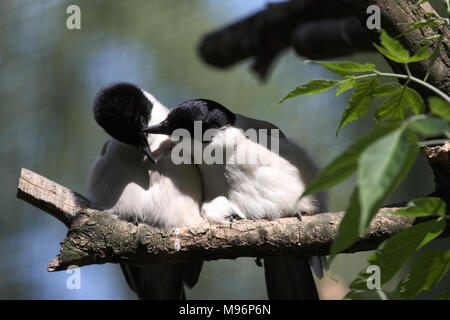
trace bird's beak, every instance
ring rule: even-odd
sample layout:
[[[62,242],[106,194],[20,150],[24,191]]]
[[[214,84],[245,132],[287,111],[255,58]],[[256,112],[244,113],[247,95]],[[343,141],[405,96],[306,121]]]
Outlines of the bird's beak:
[[[164,134],[169,135],[170,133],[163,124],[164,123],[160,123],[146,128],[142,130],[142,133],[153,134]]]
[[[156,165],[157,163],[155,162],[157,162],[152,153],[150,149],[148,144],[146,142],[141,148],[141,149],[144,153],[149,159],[152,163]]]

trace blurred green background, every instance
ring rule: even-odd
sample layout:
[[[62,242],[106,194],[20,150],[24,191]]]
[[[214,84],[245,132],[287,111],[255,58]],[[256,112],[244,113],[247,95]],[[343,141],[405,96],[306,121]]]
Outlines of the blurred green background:
[[[306,64],[290,50],[279,59],[268,81],[262,84],[250,73],[248,61],[226,71],[210,68],[200,60],[196,50],[199,41],[204,34],[262,8],[268,1],[261,0],[241,1],[187,0],[113,1],[1,0],[0,5],[0,129],[0,174],[2,181],[0,227],[0,299],[135,299],[134,295],[128,288],[117,265],[110,264],[82,267],[81,272],[81,290],[66,289],[66,272],[47,273],[47,264],[59,251],[59,243],[65,237],[66,228],[51,216],[16,198],[16,189],[21,166],[25,167],[79,192],[84,193],[89,166],[108,137],[94,121],[91,108],[96,93],[111,82],[130,81],[147,90],[169,107],[186,100],[199,97],[217,100],[235,112],[275,123],[288,135],[307,148],[320,166],[326,165],[356,138],[372,126],[371,115],[361,121],[347,125],[336,139],[335,132],[348,95],[335,98],[333,93],[290,100],[275,110],[271,110],[279,99],[297,85],[315,78],[335,78],[320,66]],[[256,266],[252,258],[206,262],[198,285],[187,293],[187,299],[266,299],[263,269]],[[340,299],[345,293],[345,286],[363,266],[368,253],[339,256],[333,264],[330,272],[338,283],[328,277],[319,282],[321,297]],[[425,195],[432,191],[432,176],[423,159],[419,159],[412,173],[389,201],[401,201]],[[344,210],[354,183],[354,178],[329,191],[329,210]],[[81,9],[81,30],[67,30],[66,25],[66,7],[76,3]],[[389,70],[384,60],[376,54],[370,53],[345,58],[363,62],[374,62],[382,69]]]

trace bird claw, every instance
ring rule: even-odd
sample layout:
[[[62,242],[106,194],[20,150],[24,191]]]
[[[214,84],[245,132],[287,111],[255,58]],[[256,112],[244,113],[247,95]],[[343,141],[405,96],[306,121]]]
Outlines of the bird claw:
[[[234,220],[238,220],[241,219],[240,216],[235,213],[233,213],[229,215],[228,214],[227,218],[230,224],[230,230],[232,227],[232,223],[233,225]]]

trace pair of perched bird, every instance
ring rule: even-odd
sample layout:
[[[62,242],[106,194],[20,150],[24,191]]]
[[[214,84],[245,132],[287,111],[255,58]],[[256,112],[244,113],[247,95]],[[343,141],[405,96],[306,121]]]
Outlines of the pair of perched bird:
[[[211,222],[223,223],[235,217],[246,219],[273,219],[301,214],[312,214],[326,211],[326,203],[323,194],[300,198],[305,186],[315,175],[316,167],[304,150],[280,133],[278,152],[274,152],[245,136],[244,131],[248,129],[279,129],[273,124],[235,114],[217,102],[201,99],[189,100],[169,110],[147,92],[130,83],[118,83],[101,90],[94,103],[94,115],[97,122],[111,136],[94,162],[89,177],[87,196],[92,204],[128,220],[147,223],[153,226],[167,229],[183,226],[188,227],[204,223],[205,219]],[[141,299],[181,299],[185,297],[184,284],[191,288],[197,282],[202,266],[201,260],[184,263],[144,266],[121,265],[129,285]],[[323,268],[327,268],[325,257],[297,257],[265,256],[264,263],[267,292],[270,299],[317,299],[318,295],[310,267],[321,278]],[[193,135],[195,121],[201,122],[203,133],[210,128],[215,130],[210,139],[201,142],[201,149],[214,147],[218,150],[232,150],[223,163],[210,163],[200,162],[175,164],[170,157],[175,143],[171,136],[176,130],[183,129]],[[255,163],[232,161],[240,151],[251,150],[259,156]]]

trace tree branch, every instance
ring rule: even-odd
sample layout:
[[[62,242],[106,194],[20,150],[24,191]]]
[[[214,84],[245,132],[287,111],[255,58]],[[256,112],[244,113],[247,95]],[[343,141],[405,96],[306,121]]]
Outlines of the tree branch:
[[[285,2],[273,4],[255,14],[207,34],[201,41],[198,52],[205,62],[217,67],[224,68],[229,67],[247,58],[254,58],[253,68],[261,79],[265,78],[274,59],[284,50],[291,46],[295,49],[297,53],[310,59],[329,59],[361,51],[374,50],[371,42],[378,42],[378,30],[366,30],[367,8],[371,5],[377,5],[381,10],[381,26],[392,36],[396,36],[409,29],[406,24],[422,20],[426,18],[406,0],[293,0]],[[450,52],[444,44],[440,49],[440,54],[430,71],[428,82],[447,94],[450,94]],[[450,38],[448,27],[442,26],[439,30],[427,27],[409,32],[399,39],[408,51],[415,53],[421,46],[420,40],[429,36],[441,34],[448,39]],[[411,65],[411,72],[422,80],[427,74],[429,59]],[[389,64],[396,73],[406,73],[404,66],[388,60]],[[424,98],[431,94],[426,88],[412,85]],[[429,3],[425,3],[420,6],[426,11],[436,13]],[[439,40],[434,40],[431,50],[437,46]]]
[[[340,1],[332,0],[296,0],[269,4],[266,9],[260,11],[248,17],[205,35],[199,46],[199,53],[203,60],[211,65],[221,68],[227,68],[247,58],[254,57],[253,69],[261,79],[265,78],[273,61],[280,53],[291,45],[293,32],[298,33],[302,23],[306,26],[308,22],[325,19],[334,19],[349,16],[349,10]],[[294,38],[295,46],[299,52],[308,52],[308,57],[314,59],[323,54],[321,47],[315,49],[312,45],[302,41],[306,38],[300,34]],[[366,33],[357,23],[356,27],[361,32]],[[334,48],[328,48],[332,54]],[[320,34],[315,36],[320,39]]]
[[[446,203],[450,203],[450,143],[447,142],[443,145],[436,146],[432,147],[425,147],[421,148],[421,152],[427,157],[429,164],[433,172],[435,185],[435,191],[432,195],[442,198]]]
[[[356,17],[345,17],[340,19],[320,20],[312,21],[298,25],[295,29],[291,39],[291,44],[298,55],[306,57],[310,59],[329,59],[352,54],[358,52],[375,50],[371,42],[373,42],[369,34]]]
[[[367,16],[366,11],[368,6],[372,5],[376,5],[380,8],[381,20],[381,27],[387,31],[392,36],[397,36],[406,31],[409,26],[405,23],[411,23],[423,20],[426,18],[418,9],[414,9],[408,0],[397,0],[393,2],[392,0],[341,0],[352,8],[356,16],[364,23]],[[431,69],[429,79],[426,81],[450,96],[450,52],[444,44],[441,48],[439,55]],[[438,29],[427,27],[421,28],[407,33],[398,39],[409,52],[416,53],[423,44],[419,41],[426,37],[441,34],[448,39],[450,38],[450,31],[445,25]],[[428,59],[410,65],[411,72],[417,77],[423,79],[427,72],[429,65]],[[395,73],[406,73],[403,65],[386,59]],[[413,86],[424,97],[432,95],[427,89],[417,86]],[[424,3],[420,6],[424,10],[438,15],[429,3]],[[379,35],[377,30],[369,30],[374,42],[378,42]],[[439,40],[435,40],[431,49],[435,48]]]
[[[304,216],[300,222],[297,218],[284,218],[270,221],[266,220],[237,221],[231,225],[211,225],[207,223],[193,228],[178,228],[171,230],[163,230],[144,224],[137,225],[120,219],[104,211],[99,211],[88,206],[87,200],[77,193],[66,188],[23,167],[20,177],[17,196],[52,215],[65,224],[69,230],[66,238],[61,244],[61,252],[48,266],[49,271],[65,270],[70,265],[80,266],[110,262],[143,265],[184,261],[193,258],[199,258],[203,260],[213,260],[222,258],[255,257],[266,255],[323,255],[327,254],[337,232],[343,213],[325,213],[313,216]],[[370,225],[366,234],[357,241],[347,252],[361,251],[374,249],[384,240],[395,233],[408,228],[414,224],[413,218],[392,215],[387,213],[398,208],[382,208]]]

